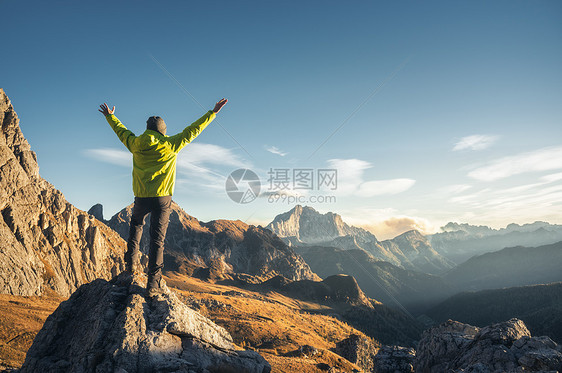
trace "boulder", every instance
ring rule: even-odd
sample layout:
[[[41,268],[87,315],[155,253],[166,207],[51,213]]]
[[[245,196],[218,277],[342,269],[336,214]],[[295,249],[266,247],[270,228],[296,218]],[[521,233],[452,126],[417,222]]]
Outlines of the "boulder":
[[[269,363],[255,351],[241,350],[234,345],[228,332],[180,301],[177,296],[166,287],[155,297],[145,299],[145,278],[138,276],[133,276],[123,273],[109,281],[99,279],[82,286],[57,308],[47,319],[28,352],[20,373],[43,372],[94,372],[98,373],[113,372],[128,373],[161,372],[239,372],[268,373],[271,369]]]
[[[416,372],[428,373],[453,372],[473,372],[488,373],[532,371],[562,371],[562,346],[558,345],[548,337],[532,337],[523,321],[515,318],[507,321],[480,328],[450,320],[442,324],[425,331],[419,343],[415,363]]]

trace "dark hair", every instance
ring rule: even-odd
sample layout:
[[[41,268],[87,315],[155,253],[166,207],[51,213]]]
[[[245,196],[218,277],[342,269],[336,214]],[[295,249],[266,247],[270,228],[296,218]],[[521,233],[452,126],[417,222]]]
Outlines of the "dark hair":
[[[157,116],[152,116],[148,118],[147,123],[147,129],[151,130],[156,131],[164,135],[166,134],[166,125],[164,121],[161,117]]]

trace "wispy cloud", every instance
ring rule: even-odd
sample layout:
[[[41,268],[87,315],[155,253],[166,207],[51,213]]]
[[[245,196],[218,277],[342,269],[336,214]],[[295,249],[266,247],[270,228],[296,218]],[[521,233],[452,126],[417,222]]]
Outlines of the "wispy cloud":
[[[439,188],[438,191],[439,193],[444,194],[452,195],[461,193],[471,188],[471,186],[470,185],[462,184],[457,184],[453,185],[450,185]]]
[[[278,148],[274,146],[267,146],[266,144],[265,148],[268,152],[279,155],[283,157],[289,153],[285,152],[282,151]]]
[[[453,151],[458,151],[467,149],[470,150],[481,150],[485,149],[489,147],[496,142],[499,137],[492,135],[470,135],[472,136],[463,137],[457,142],[453,148]]]
[[[331,168],[335,168],[337,171],[338,184],[337,185],[337,194],[344,195],[356,195],[362,197],[370,197],[380,195],[388,195],[401,193],[409,189],[415,184],[415,180],[407,178],[402,178],[383,180],[364,180],[364,171],[373,166],[368,162],[357,159],[332,159],[328,161]]]
[[[84,150],[84,154],[89,157],[97,160],[121,166],[132,168],[132,155],[130,152],[123,150],[108,148],[101,148],[97,149],[88,149]]]
[[[547,220],[552,219],[559,220],[560,213],[562,206],[562,172],[541,176],[536,182],[498,189],[492,188],[486,188],[470,194],[457,196],[450,198],[449,202],[461,205],[467,214],[471,214],[470,219],[478,219],[479,224],[492,224],[518,222],[522,223],[537,220]]]
[[[541,149],[512,156],[504,157],[488,163],[487,165],[475,169],[468,173],[468,177],[483,181],[493,181],[528,172],[545,171],[549,170],[562,169],[562,147],[551,147]]]

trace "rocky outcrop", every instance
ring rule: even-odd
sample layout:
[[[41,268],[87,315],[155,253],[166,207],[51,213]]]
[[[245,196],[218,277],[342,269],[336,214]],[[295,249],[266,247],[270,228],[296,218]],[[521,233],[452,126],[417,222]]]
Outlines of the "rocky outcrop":
[[[381,242],[371,233],[359,227],[350,226],[343,221],[340,215],[330,212],[322,214],[310,207],[297,205],[292,210],[276,216],[267,227],[292,246],[304,246],[309,245],[338,248],[344,250],[364,250],[377,259],[388,262],[406,269],[415,270],[427,273],[436,274],[441,273],[451,268],[453,264],[434,250],[426,239],[417,231],[413,230],[405,233],[393,239]]]
[[[114,372],[127,373],[160,372],[243,372],[268,373],[272,368],[257,352],[241,350],[235,346],[229,333],[224,329],[185,305],[166,286],[163,292],[148,300],[144,298],[145,284],[142,278],[122,274],[110,281],[99,279],[82,286],[49,317],[35,339],[28,352],[20,373],[35,372]]]
[[[121,270],[125,243],[117,234],[91,216],[68,203],[61,192],[39,176],[39,170],[36,154],[32,151],[19,126],[19,120],[10,101],[2,89],[0,89],[0,121],[1,125],[0,150],[0,293],[20,295],[40,295],[47,287],[64,296],[68,296],[81,285],[100,277],[109,279]]]
[[[411,347],[393,346],[382,346],[373,358],[373,362],[374,366],[373,373],[394,373],[398,372],[403,373],[414,373],[415,350]]]
[[[173,201],[171,215],[165,242],[165,270],[172,270],[212,280],[226,278],[233,273],[241,273],[268,278],[281,275],[292,280],[321,280],[312,271],[300,255],[296,254],[292,248],[288,246],[269,230],[244,223],[240,221],[222,220],[215,220],[208,222],[202,222],[187,213]],[[132,204],[111,218],[106,224],[117,232],[124,238],[128,237],[129,224],[132,212]],[[148,253],[150,220],[147,218],[141,241],[141,251]]]
[[[558,345],[547,337],[532,337],[524,323],[516,318],[508,321],[480,328],[450,320],[440,325],[425,331],[419,344],[416,356],[416,372],[430,373],[453,372],[480,372],[484,373],[534,371],[562,371],[562,346]]]
[[[93,206],[88,210],[88,214],[92,215],[97,219],[103,222],[104,221],[103,214],[103,207],[101,204],[97,204]]]
[[[359,334],[352,334],[347,338],[337,343],[334,352],[360,367],[362,369],[366,372],[372,372],[374,367],[373,362],[373,356],[378,352],[378,347],[372,339],[368,337],[357,335]]]
[[[390,346],[385,345],[379,346],[369,338],[354,334],[347,338],[337,343],[334,352],[360,367],[364,372],[381,373],[414,373],[414,368],[415,351],[412,347]]]

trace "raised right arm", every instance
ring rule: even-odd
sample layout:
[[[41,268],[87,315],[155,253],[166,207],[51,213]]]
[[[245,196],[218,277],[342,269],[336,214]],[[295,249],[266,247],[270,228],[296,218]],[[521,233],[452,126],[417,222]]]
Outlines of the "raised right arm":
[[[101,106],[100,104],[101,110],[98,110],[103,114],[113,130],[116,134],[122,143],[126,146],[128,150],[132,152],[132,146],[133,142],[136,137],[133,132],[127,129],[119,120],[114,114],[115,110],[115,105],[111,110],[105,103]]]

